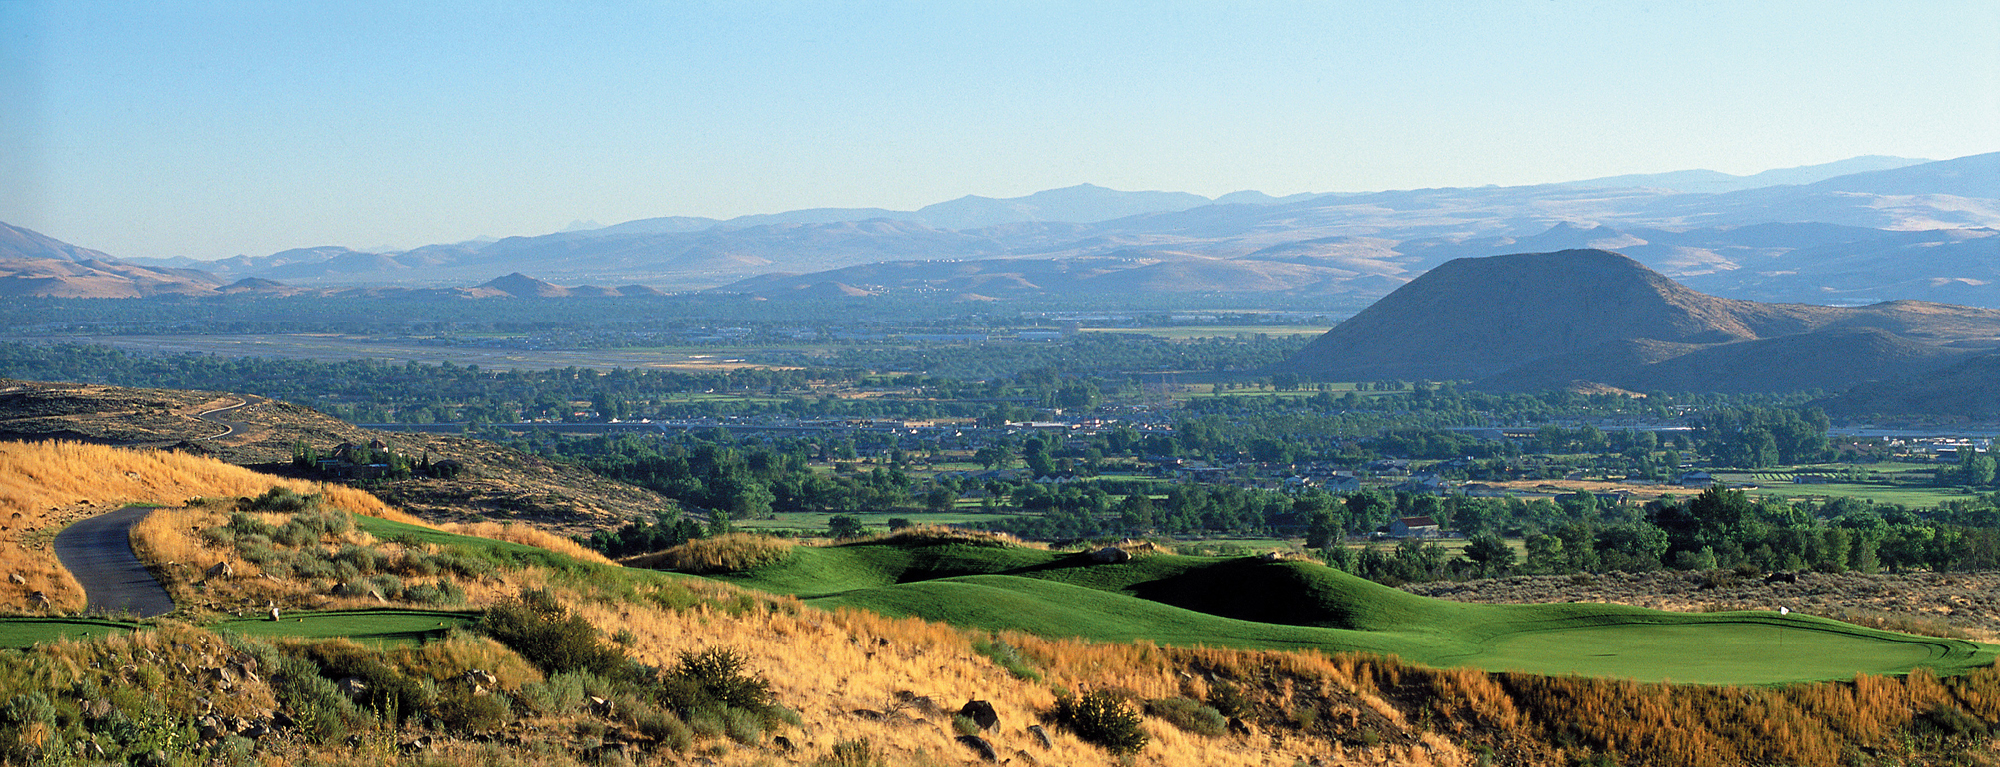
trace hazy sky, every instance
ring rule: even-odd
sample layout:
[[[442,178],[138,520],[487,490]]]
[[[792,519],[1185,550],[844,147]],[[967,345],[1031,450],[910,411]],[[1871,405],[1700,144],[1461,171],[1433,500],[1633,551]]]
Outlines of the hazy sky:
[[[1942,159],[2000,150],[2000,7],[1994,0],[1937,1],[1463,0],[1459,2],[729,2],[47,2],[0,0],[0,220],[119,256],[224,257],[315,245],[402,246],[554,231],[579,218],[608,223],[664,215],[730,216],[811,207],[914,208],[972,193],[999,198],[1081,183],[1215,195],[1248,188],[1275,194],[1543,182],[1701,167],[1739,174],[1874,154]]]

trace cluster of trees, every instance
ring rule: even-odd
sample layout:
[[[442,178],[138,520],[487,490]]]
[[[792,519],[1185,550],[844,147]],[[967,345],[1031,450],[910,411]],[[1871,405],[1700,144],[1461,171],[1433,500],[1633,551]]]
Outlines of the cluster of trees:
[[[879,467],[860,473],[817,473],[808,465],[813,451],[826,445],[797,440],[767,445],[737,443],[725,434],[693,434],[664,439],[635,436],[555,437],[544,443],[524,445],[549,457],[571,461],[604,476],[648,488],[683,503],[740,520],[767,516],[775,511],[821,511],[912,506],[912,479],[898,467]]]
[[[1996,462],[1992,455],[1980,453],[1968,446],[1960,451],[1959,461],[1954,465],[1942,468],[1936,473],[1937,483],[1945,485],[1988,486],[1996,483]]]
[[[1817,408],[1789,407],[1769,408],[1749,406],[1712,408],[1703,412],[1695,419],[1702,450],[1721,465],[1752,469],[1822,460],[1829,454],[1827,434],[1829,424],[1826,415]]]

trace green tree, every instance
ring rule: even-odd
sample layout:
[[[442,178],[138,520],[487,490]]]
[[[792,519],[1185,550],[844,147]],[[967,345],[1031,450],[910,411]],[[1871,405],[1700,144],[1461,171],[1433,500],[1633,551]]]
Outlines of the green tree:
[[[836,514],[829,519],[828,536],[838,539],[848,539],[860,537],[864,534],[865,528],[860,519],[854,515],[844,514]]]
[[[1497,535],[1490,533],[1482,533],[1471,536],[1464,551],[1466,558],[1479,566],[1481,574],[1489,576],[1502,575],[1512,570],[1516,556],[1513,548]]]

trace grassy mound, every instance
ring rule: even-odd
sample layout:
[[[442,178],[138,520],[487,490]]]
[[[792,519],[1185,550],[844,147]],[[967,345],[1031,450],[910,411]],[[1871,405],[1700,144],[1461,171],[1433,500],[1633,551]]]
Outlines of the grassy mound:
[[[1397,591],[1312,562],[1158,554],[1115,564],[1096,563],[1086,554],[1054,552],[980,541],[922,538],[796,549],[781,560],[719,578],[765,591],[795,595],[818,606],[856,608],[986,629],[1108,641],[1148,640],[1166,644],[1389,653],[1428,665],[1711,683],[1750,684],[1849,678],[1858,673],[1902,673],[1919,667],[1948,675],[1993,663],[1996,648],[1964,641],[1909,636],[1805,616],[1756,612],[1689,614],[1603,604],[1487,605],[1446,602]]]

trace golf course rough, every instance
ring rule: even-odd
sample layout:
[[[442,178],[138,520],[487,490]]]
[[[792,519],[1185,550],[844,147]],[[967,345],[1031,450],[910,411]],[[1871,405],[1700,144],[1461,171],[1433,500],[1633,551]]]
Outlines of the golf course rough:
[[[1675,613],[1604,604],[1485,605],[1430,599],[1370,582],[1317,563],[1154,554],[1117,564],[1094,564],[1087,555],[981,543],[876,541],[827,547],[799,547],[781,561],[716,578],[755,589],[796,596],[821,608],[850,607],[983,629],[1108,641],[1393,654],[1424,665],[1706,684],[1768,684],[1853,678],[1856,674],[1901,674],[1920,667],[1944,676],[1990,665],[2000,648],[1966,641],[1904,635],[1807,616],[1765,612]]]

